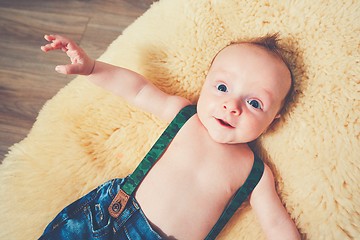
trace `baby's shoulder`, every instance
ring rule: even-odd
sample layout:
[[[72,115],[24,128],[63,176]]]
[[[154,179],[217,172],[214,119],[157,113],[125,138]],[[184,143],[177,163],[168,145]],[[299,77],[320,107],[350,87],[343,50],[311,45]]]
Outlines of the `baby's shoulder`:
[[[233,159],[233,161],[235,161],[239,163],[240,166],[241,164],[241,168],[249,168],[250,171],[252,167],[254,162],[255,155],[251,149],[247,144],[239,144],[237,145],[231,146],[228,151],[229,153],[228,157]]]

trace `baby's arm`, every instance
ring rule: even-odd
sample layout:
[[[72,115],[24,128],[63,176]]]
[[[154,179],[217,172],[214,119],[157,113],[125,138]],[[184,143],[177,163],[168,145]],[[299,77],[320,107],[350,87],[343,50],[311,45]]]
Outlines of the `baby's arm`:
[[[267,239],[277,239],[275,240],[285,239],[289,240],[300,239],[300,235],[294,223],[290,217],[288,213],[282,204],[276,191],[274,182],[274,178],[271,171],[268,166],[265,166],[264,173],[259,183],[254,190],[251,195],[250,199],[250,203],[255,212],[260,223],[266,235]]]
[[[191,104],[188,100],[184,98],[167,94],[156,87],[139,74],[127,69],[115,66],[91,59],[76,43],[71,40],[59,35],[45,35],[45,39],[51,43],[42,46],[41,49],[46,52],[59,49],[65,52],[71,60],[71,64],[56,66],[55,70],[60,73],[65,74],[72,74],[89,75],[89,80],[99,86],[117,95],[122,97],[130,103],[156,115],[161,118],[168,121],[172,120],[177,113],[185,106]]]

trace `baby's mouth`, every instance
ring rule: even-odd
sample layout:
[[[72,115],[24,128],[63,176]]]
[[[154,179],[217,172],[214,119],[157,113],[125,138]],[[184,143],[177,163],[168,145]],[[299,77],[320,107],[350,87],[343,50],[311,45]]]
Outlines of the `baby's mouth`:
[[[220,124],[220,125],[225,127],[228,128],[236,128],[233,126],[229,123],[221,119],[216,119]]]

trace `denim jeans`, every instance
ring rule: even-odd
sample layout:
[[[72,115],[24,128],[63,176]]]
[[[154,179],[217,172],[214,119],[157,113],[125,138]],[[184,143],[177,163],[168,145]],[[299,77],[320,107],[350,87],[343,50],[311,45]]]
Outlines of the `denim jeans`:
[[[53,240],[62,239],[94,239],[101,240],[105,239],[154,240],[162,239],[159,234],[153,230],[135,198],[131,195],[124,211],[116,218],[111,217],[108,211],[108,207],[125,181],[125,179],[114,179],[101,185],[83,197],[68,206],[59,213],[55,218],[46,228],[43,234],[40,238],[42,240],[49,239]]]

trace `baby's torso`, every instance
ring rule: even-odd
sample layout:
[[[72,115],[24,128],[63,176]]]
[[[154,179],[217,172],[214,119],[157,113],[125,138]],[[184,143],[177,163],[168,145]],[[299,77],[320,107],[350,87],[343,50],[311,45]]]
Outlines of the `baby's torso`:
[[[253,155],[247,145],[227,145],[215,143],[210,139],[206,130],[201,124],[196,113],[180,130],[162,156],[150,171],[140,185],[136,193],[136,197],[148,219],[166,235],[181,239],[203,239],[214,225],[233,195],[244,182],[249,174],[253,163]]]

